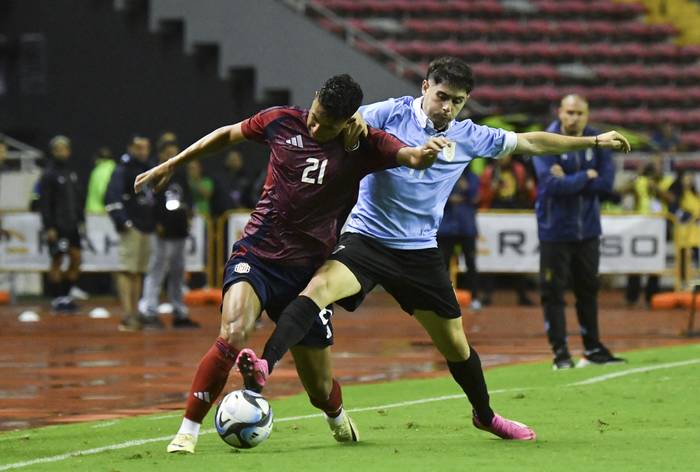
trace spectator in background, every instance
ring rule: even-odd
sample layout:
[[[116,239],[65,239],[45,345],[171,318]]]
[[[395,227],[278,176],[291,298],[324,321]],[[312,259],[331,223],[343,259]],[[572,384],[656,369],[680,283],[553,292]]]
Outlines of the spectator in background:
[[[95,153],[95,165],[90,174],[88,186],[85,210],[88,214],[99,215],[103,215],[107,213],[105,209],[104,199],[111,176],[116,166],[111,150],[107,147],[102,147]]]
[[[199,324],[189,319],[187,308],[183,301],[183,282],[185,271],[185,249],[192,212],[192,198],[186,176],[179,168],[173,175],[165,188],[155,194],[155,204],[154,213],[157,231],[152,239],[152,247],[147,274],[144,281],[143,296],[139,304],[139,310],[141,314],[141,324],[144,329],[162,329],[164,326],[158,315],[159,296],[163,282],[167,276],[167,293],[169,302],[173,305],[173,328],[198,328]],[[161,141],[158,150],[159,164],[179,154],[179,146],[175,141]]]
[[[7,157],[8,150],[7,145],[4,140],[0,137],[0,172],[4,171],[5,169],[5,164]]]
[[[105,198],[105,207],[120,237],[120,255],[122,270],[117,276],[117,289],[124,314],[118,329],[125,331],[133,331],[141,329],[141,322],[137,311],[142,284],[142,275],[146,272],[150,253],[150,235],[155,229],[155,222],[153,217],[154,197],[152,189],[146,187],[136,194],[133,187],[136,176],[149,169],[150,141],[146,136],[134,135],[129,142],[126,153],[120,159],[110,179]]]
[[[675,239],[679,245],[682,281],[686,283],[689,279],[690,269],[686,263],[690,259],[697,269],[700,264],[699,250],[700,244],[700,196],[697,191],[694,172],[686,170],[680,170],[669,191],[673,196],[673,203],[670,207],[677,219],[675,227]]]
[[[568,95],[561,100],[557,120],[550,124],[547,131],[572,136],[586,136],[595,137],[596,148],[555,155],[535,156],[534,163],[538,180],[536,211],[540,244],[540,286],[547,336],[554,355],[553,368],[557,370],[574,367],[567,343],[564,294],[570,277],[576,300],[576,311],[585,350],[579,365],[620,363],[625,361],[615,356],[600,342],[598,324],[598,306],[600,242],[601,228],[599,194],[612,192],[615,170],[610,151],[597,148],[598,132],[588,126],[588,103],[582,96]]]
[[[491,160],[485,168],[481,176],[481,208],[506,209],[528,209],[532,208],[536,191],[533,178],[528,175],[525,166],[508,155],[496,160]],[[527,294],[528,278],[524,275],[517,274],[509,276],[514,282],[519,306],[530,306],[534,305]],[[494,284],[494,276],[483,277],[483,284],[484,294],[483,301],[485,305],[490,305]]]
[[[227,153],[224,163],[224,170],[220,176],[215,177],[215,184],[211,210],[213,216],[220,216],[229,210],[243,208],[252,208],[256,202],[250,202],[250,191],[251,183],[249,178],[244,171],[244,162],[242,154],[236,150],[232,150]]]
[[[661,213],[666,211],[668,206],[674,199],[673,195],[669,190],[673,181],[673,176],[666,176],[662,173],[657,161],[652,161],[645,165],[633,182],[631,192],[634,198],[634,207],[636,212],[643,214]],[[630,274],[628,278],[625,296],[628,306],[633,307],[638,302],[641,290],[641,274]],[[645,304],[650,306],[652,296],[659,291],[659,275],[648,275],[645,291]]]
[[[38,206],[41,215],[43,234],[48,245],[51,261],[47,280],[49,296],[53,297],[52,308],[55,312],[71,312],[78,309],[73,300],[69,295],[72,287],[76,286],[80,274],[81,254],[81,234],[84,230],[84,204],[76,173],[69,168],[68,162],[71,157],[71,142],[67,137],[58,135],[49,142],[50,159],[39,181],[40,195]],[[62,271],[63,260],[68,256],[68,266],[66,272]]]
[[[455,185],[447,201],[444,212],[443,218],[439,227],[437,241],[448,269],[454,252],[455,246],[459,245],[467,267],[467,286],[471,293],[472,300],[470,307],[473,312],[481,310],[481,303],[478,297],[478,275],[476,263],[476,243],[478,235],[476,216],[476,212],[479,201],[479,177],[470,171],[468,166]]]
[[[508,155],[496,160],[490,160],[481,176],[481,208],[508,209],[529,209],[533,207],[536,195],[536,191],[533,179],[528,174],[524,165]]]
[[[679,151],[681,144],[681,139],[679,131],[669,122],[661,123],[651,137],[651,145],[655,150],[666,153],[666,152],[671,153]]]
[[[205,217],[209,217],[211,213],[211,200],[214,190],[214,181],[210,178],[202,174],[202,167],[199,161],[194,160],[187,164],[188,184],[192,197],[195,212],[199,215]]]

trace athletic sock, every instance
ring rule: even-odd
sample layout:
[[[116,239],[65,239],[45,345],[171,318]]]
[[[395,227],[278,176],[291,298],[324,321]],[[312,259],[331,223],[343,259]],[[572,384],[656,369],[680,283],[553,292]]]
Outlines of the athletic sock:
[[[46,293],[50,298],[55,299],[62,296],[61,289],[61,282],[54,282],[47,278],[46,281]]]
[[[72,284],[71,282],[64,278],[60,283],[60,296],[67,296],[69,295]]]
[[[317,306],[313,300],[305,296],[299,296],[286,307],[281,314],[276,324],[274,331],[270,336],[264,348],[262,358],[266,360],[268,364],[268,371],[271,373],[275,365],[291,347],[299,343],[311,328],[316,316],[320,313],[321,309]]]
[[[200,424],[225,386],[230,371],[234,365],[238,351],[220,336],[200,361],[186,402],[185,418]]]
[[[494,413],[489,404],[489,396],[479,356],[477,352],[470,345],[470,357],[465,361],[455,362],[447,361],[448,367],[453,377],[463,390],[467,396],[481,424],[489,426],[494,416]]]
[[[335,418],[339,417],[343,410],[342,405],[342,393],[340,385],[334,378],[333,381],[332,388],[328,398],[324,400],[320,400],[309,396],[311,404],[325,413],[328,418]]]
[[[189,434],[195,437],[198,437],[201,425],[201,424],[188,419],[189,418],[183,418],[181,425],[178,431],[178,434]]]

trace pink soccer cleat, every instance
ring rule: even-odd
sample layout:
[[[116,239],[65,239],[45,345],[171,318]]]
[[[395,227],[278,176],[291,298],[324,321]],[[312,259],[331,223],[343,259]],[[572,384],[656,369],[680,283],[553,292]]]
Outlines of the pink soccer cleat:
[[[258,358],[252,349],[246,348],[241,350],[236,359],[236,365],[243,378],[246,389],[260,392],[265,385],[269,375],[268,364],[266,360]]]
[[[503,439],[510,440],[519,440],[524,441],[536,439],[536,434],[531,428],[521,423],[507,419],[495,413],[494,417],[490,426],[484,426],[479,420],[475,413],[473,415],[473,425],[477,428],[491,433]]]

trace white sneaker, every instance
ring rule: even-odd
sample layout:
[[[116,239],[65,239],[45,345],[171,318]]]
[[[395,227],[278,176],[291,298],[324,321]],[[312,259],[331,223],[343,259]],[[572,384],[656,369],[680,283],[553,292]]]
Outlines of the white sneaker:
[[[197,441],[197,437],[190,434],[177,433],[173,439],[167,447],[167,453],[176,453],[180,452],[194,454]]]
[[[84,291],[77,286],[72,286],[69,292],[69,296],[75,299],[84,301],[88,300],[89,296],[87,292]]]
[[[359,442],[359,433],[356,426],[350,417],[344,412],[342,412],[339,417],[335,418],[325,416],[334,438],[337,442]]]
[[[482,303],[477,299],[473,299],[470,305],[470,310],[473,312],[478,312],[482,310]]]

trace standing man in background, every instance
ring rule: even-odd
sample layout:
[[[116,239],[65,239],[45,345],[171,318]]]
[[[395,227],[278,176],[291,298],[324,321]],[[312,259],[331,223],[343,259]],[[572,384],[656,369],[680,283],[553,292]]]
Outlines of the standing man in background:
[[[135,194],[133,184],[137,175],[149,170],[150,141],[146,136],[134,135],[128,144],[127,153],[122,156],[111,177],[105,197],[105,208],[109,214],[120,237],[120,259],[122,270],[117,277],[117,289],[123,312],[123,318],[119,326],[120,331],[135,331],[142,328],[137,309],[142,283],[142,276],[146,272],[150,253],[150,235],[155,229],[155,222],[153,217],[154,199],[153,191],[147,186]]]
[[[437,241],[444,258],[446,267],[450,269],[450,262],[454,254],[455,246],[459,245],[464,256],[467,272],[467,287],[471,294],[471,302],[470,307],[472,311],[480,311],[482,307],[478,292],[478,275],[476,263],[476,244],[478,236],[476,213],[480,197],[480,178],[467,167],[455,185],[445,205],[444,214],[438,230]]]
[[[168,300],[173,306],[173,328],[198,328],[199,324],[189,319],[187,308],[183,301],[183,285],[185,269],[185,250],[192,213],[192,197],[184,169],[178,169],[173,175],[166,187],[155,194],[155,203],[154,214],[156,225],[155,234],[152,238],[152,247],[148,270],[143,287],[143,297],[139,303],[142,327],[146,329],[162,329],[164,326],[158,315],[159,298],[163,282],[167,275],[167,290]],[[178,143],[174,141],[159,141],[158,161],[162,163],[179,153]]]
[[[88,184],[85,211],[86,213],[96,215],[102,215],[106,214],[105,206],[104,202],[107,189],[112,173],[117,166],[110,149],[106,147],[102,147],[95,153],[95,164],[90,174]]]
[[[71,155],[71,141],[65,136],[58,135],[51,139],[49,145],[51,157],[46,168],[39,181],[41,192],[38,206],[40,211],[44,236],[48,245],[51,261],[48,276],[48,294],[53,297],[52,308],[57,313],[75,311],[77,307],[69,295],[71,288],[75,286],[80,275],[81,253],[81,234],[84,228],[83,196],[79,187],[77,174],[67,166]],[[64,273],[61,269],[65,255],[69,258],[68,268]]]
[[[540,286],[547,336],[554,355],[553,370],[572,368],[574,364],[567,345],[564,293],[570,277],[576,300],[576,310],[585,351],[579,365],[620,363],[625,361],[613,355],[600,341],[598,323],[599,260],[600,256],[599,243],[601,231],[599,194],[612,192],[615,170],[610,151],[598,146],[598,131],[588,127],[588,104],[584,97],[568,94],[561,101],[557,120],[548,127],[547,131],[570,136],[596,136],[595,148],[552,155],[535,156],[534,163],[538,180],[538,191],[536,206],[540,244]]]
[[[231,150],[226,154],[223,171],[215,176],[214,181],[214,192],[212,196],[211,209],[212,216],[220,216],[229,210],[254,207],[257,200],[251,202],[250,193],[251,179],[245,174],[245,163],[242,154],[237,150]]]

